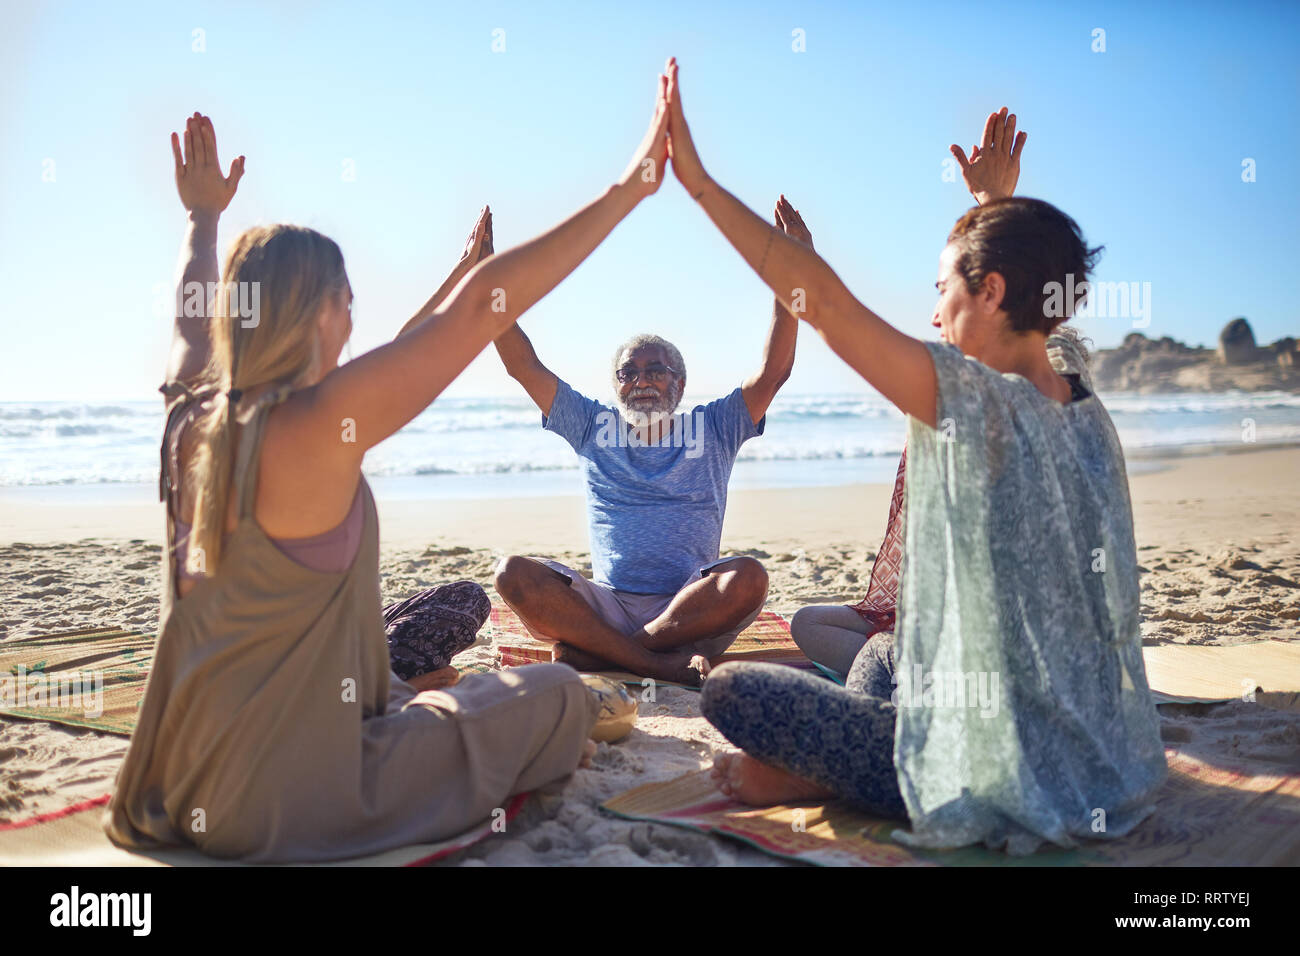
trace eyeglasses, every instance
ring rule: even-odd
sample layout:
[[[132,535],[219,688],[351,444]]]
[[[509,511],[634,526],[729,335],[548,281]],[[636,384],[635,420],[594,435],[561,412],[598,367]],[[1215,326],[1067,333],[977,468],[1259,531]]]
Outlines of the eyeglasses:
[[[630,366],[619,368],[616,372],[616,379],[621,384],[627,384],[635,381],[640,377],[654,384],[662,384],[667,378],[678,374],[674,369],[661,365],[654,365],[643,369]]]

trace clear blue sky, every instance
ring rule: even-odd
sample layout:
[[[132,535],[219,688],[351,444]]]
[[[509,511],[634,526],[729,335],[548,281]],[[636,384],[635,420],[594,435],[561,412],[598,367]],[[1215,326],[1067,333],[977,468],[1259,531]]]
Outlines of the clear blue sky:
[[[1145,333],[1210,344],[1229,317],[1247,315],[1262,342],[1300,332],[1296,299],[1300,137],[1300,3],[1139,4],[791,3],[550,5],[534,4],[87,4],[6,2],[0,47],[0,262],[6,295],[0,401],[147,398],[160,381],[169,323],[153,314],[156,286],[170,282],[184,221],[174,187],[168,137],[195,108],[213,116],[223,163],[244,152],[248,173],[223,221],[222,247],[247,225],[285,220],[314,226],[340,241],[356,296],[355,354],[390,337],[447,273],[482,203],[493,205],[498,249],[534,235],[594,197],[621,172],[650,119],[657,73],[670,53],[680,59],[687,112],[706,166],[725,186],[766,215],[782,190],[801,208],[818,248],[863,301],[907,332],[929,338],[936,263],[948,228],[970,201],[961,184],[942,181],[949,142],[974,143],[989,111],[1007,104],[1029,134],[1019,192],[1059,204],[1107,251],[1097,278],[1152,283],[1152,323]],[[694,393],[727,391],[757,365],[771,307],[764,288],[673,181],[629,217],[594,255],[522,321],[544,361],[577,386],[600,392],[616,342],[637,331],[659,331],[683,348]],[[791,392],[865,390],[865,386],[804,327]],[[519,394],[489,349],[453,387],[451,394]],[[1102,347],[1132,330],[1128,320],[1094,319],[1083,328]],[[1242,183],[1241,161],[1256,160],[1257,182]],[[505,30],[506,52],[492,52],[493,29]],[[806,31],[806,52],[792,52],[794,29]],[[1106,52],[1092,52],[1096,27],[1106,30]],[[203,29],[206,52],[192,51],[194,29]],[[355,182],[341,178],[344,159],[355,162]],[[55,182],[41,181],[52,159]]]

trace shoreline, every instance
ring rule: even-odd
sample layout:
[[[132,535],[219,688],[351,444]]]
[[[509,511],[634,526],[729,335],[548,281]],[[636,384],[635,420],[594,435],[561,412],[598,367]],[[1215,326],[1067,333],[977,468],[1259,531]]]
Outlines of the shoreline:
[[[587,549],[584,497],[580,492],[502,497],[444,497],[423,493],[418,479],[380,477],[370,480],[380,515],[381,547],[467,546],[511,553]],[[757,487],[731,487],[723,533],[723,547],[754,547],[761,541],[785,547],[828,540],[875,547],[883,531],[892,485],[891,480]],[[155,482],[0,487],[0,545],[73,543],[91,540],[162,541],[165,518]],[[1196,501],[1219,505],[1257,471],[1300,475],[1300,443],[1243,444],[1200,446],[1126,452],[1139,540],[1146,521],[1157,520],[1162,527],[1176,518],[1177,504],[1162,504],[1160,491],[1177,476],[1195,477]],[[809,461],[808,470],[815,470],[819,462]],[[1300,515],[1290,525],[1300,527]]]

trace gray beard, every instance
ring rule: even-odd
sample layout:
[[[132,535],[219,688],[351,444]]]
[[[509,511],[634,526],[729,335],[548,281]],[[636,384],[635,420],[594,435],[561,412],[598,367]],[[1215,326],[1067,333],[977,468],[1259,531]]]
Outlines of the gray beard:
[[[616,400],[620,413],[625,421],[636,428],[642,428],[655,423],[672,415],[680,403],[682,396],[675,382],[664,395],[656,401],[654,405],[648,409],[631,409],[619,395]]]

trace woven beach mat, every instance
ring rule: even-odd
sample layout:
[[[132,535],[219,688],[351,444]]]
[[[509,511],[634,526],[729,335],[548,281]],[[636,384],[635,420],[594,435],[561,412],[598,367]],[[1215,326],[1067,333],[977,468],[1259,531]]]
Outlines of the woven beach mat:
[[[96,867],[203,866],[242,866],[246,864],[209,857],[194,849],[174,848],[150,851],[129,851],[113,845],[103,830],[102,822],[109,794],[62,810],[0,825],[0,866],[92,866]],[[436,843],[410,845],[366,856],[325,863],[301,864],[316,866],[359,866],[376,867],[428,865],[475,844],[502,828],[496,820],[486,820],[470,830],[449,840]],[[520,794],[511,798],[503,809],[506,824],[517,816],[529,795]]]
[[[156,635],[110,627],[98,627],[41,636],[8,639],[0,642],[0,697],[0,716],[52,721],[57,723],[126,736],[133,731],[154,654]],[[31,685],[51,690],[58,685],[66,693],[61,702],[72,706],[52,706],[52,697],[36,698]],[[24,701],[16,699],[22,688]]]
[[[1300,642],[1261,641],[1226,647],[1182,645],[1163,645],[1143,648],[1148,683],[1155,693],[1156,703],[1185,702],[1212,703],[1230,699],[1253,700],[1275,709],[1300,711]]]
[[[788,622],[777,613],[764,610],[754,622],[741,632],[728,650],[710,661],[712,667],[731,661],[776,663],[813,671],[816,667],[797,646],[792,639]],[[551,661],[551,644],[535,639],[513,610],[494,601],[487,626],[490,638],[497,643],[500,664],[504,667]],[[606,671],[603,676],[626,683],[640,685],[643,677],[624,671]],[[670,682],[658,681],[669,686],[686,686]]]
[[[1169,779],[1159,797],[1159,811],[1125,840],[1073,851],[1043,851],[1023,859],[971,848],[939,854],[910,850],[889,837],[898,824],[872,820],[837,806],[752,809],[719,797],[705,771],[619,795],[604,806],[612,812],[637,819],[654,820],[732,836],[779,855],[815,863],[866,865],[989,865],[1177,864],[1210,865],[1254,863],[1299,864],[1300,786],[1295,773],[1277,773],[1277,767],[1219,767],[1171,749]],[[19,669],[50,674],[95,671],[103,673],[103,714],[90,718],[80,711],[39,706],[0,708],[0,715],[52,721],[130,736],[153,655],[154,637],[116,628],[98,628],[0,642],[0,680],[14,676]],[[1158,703],[1210,704],[1243,697],[1243,687],[1254,683],[1260,704],[1286,709],[1300,697],[1300,643],[1259,642],[1227,648],[1166,646],[1144,649],[1148,678]],[[66,810],[0,825],[0,866],[11,862],[101,865],[213,865],[214,861],[194,851],[172,850],[140,855],[113,847],[99,826],[108,795]],[[366,865],[417,865],[430,862],[480,840],[488,831],[474,831],[448,843],[410,847],[348,862]]]
[[[1282,773],[1260,761],[1223,768],[1167,747],[1169,776],[1156,798],[1156,812],[1125,837],[1109,841],[1088,841],[1078,849],[1042,848],[1032,855],[1016,857],[977,846],[945,851],[912,849],[891,838],[902,823],[870,817],[839,802],[752,808],[719,794],[706,769],[631,790],[604,803],[601,808],[619,817],[671,825],[739,840],[776,857],[825,866],[1300,866],[1300,772]]]
[[[1112,841],[1091,841],[1076,850],[1044,849],[1024,858],[973,846],[948,852],[911,849],[890,837],[900,823],[871,818],[840,803],[751,808],[719,794],[705,770],[664,782],[642,786],[607,801],[602,808],[618,816],[674,825],[737,839],[775,856],[822,865],[887,866],[1151,866],[1300,865],[1300,766],[1237,759],[1225,761],[1187,752],[1191,747],[1166,749],[1169,776],[1156,798],[1157,811],[1126,837]],[[1158,706],[1211,705],[1245,699],[1274,710],[1300,711],[1300,643],[1267,641],[1229,647],[1173,645],[1143,648],[1147,678]]]
[[[74,674],[102,676],[102,703],[90,710],[84,693],[78,707],[53,707],[47,702],[17,707],[0,692],[0,716],[49,721],[125,736],[132,734],[154,652],[155,636],[110,626],[0,641],[0,681],[10,680],[0,691],[15,692],[20,673],[45,675],[48,682]],[[1213,703],[1242,698],[1257,686],[1256,701],[1277,709],[1300,710],[1300,642],[1263,641],[1229,647],[1167,645],[1143,648],[1149,686],[1157,703]],[[816,670],[791,639],[787,621],[766,610],[713,665],[731,660],[772,662]],[[499,641],[502,667],[550,660],[549,645],[533,639],[517,616],[507,606],[494,604],[483,636]],[[642,678],[625,672],[609,672],[607,676],[632,684],[642,684]],[[491,670],[484,664],[470,664],[460,668],[466,674]]]
[[[78,707],[53,707],[48,701],[17,706],[0,692],[0,716],[44,720],[126,736],[132,733],[154,652],[155,636],[114,627],[101,627],[0,641],[0,681],[8,676],[11,697],[21,673],[45,676],[47,685],[75,674],[102,676],[102,714],[89,713],[85,693]],[[1168,645],[1143,648],[1148,681],[1157,703],[1213,703],[1248,697],[1254,688],[1256,700],[1276,709],[1300,710],[1300,642],[1263,641],[1228,647]],[[767,610],[737,638],[729,651],[712,661],[715,666],[726,661],[764,661],[817,670],[793,642],[786,620]],[[550,645],[534,639],[511,609],[494,603],[484,637],[499,641],[500,666],[512,666],[550,660]],[[642,678],[625,672],[608,672],[609,677],[639,684]],[[464,674],[494,669],[480,664],[462,666]]]

